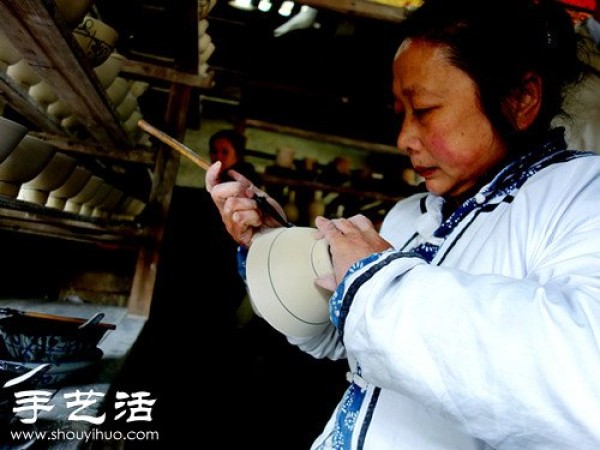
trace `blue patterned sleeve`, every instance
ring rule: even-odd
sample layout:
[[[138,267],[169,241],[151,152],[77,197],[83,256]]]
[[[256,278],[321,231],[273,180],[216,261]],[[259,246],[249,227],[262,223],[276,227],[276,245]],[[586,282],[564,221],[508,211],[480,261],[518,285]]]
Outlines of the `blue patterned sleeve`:
[[[248,253],[248,247],[242,246],[238,246],[237,251],[237,267],[238,273],[245,282],[247,281],[246,276],[246,265]]]

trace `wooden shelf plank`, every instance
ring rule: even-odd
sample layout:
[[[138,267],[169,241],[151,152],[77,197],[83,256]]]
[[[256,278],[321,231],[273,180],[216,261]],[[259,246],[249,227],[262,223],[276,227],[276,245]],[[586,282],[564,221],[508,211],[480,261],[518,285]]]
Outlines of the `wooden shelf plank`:
[[[209,72],[208,77],[200,77],[199,75],[185,72],[181,72],[167,67],[158,65],[124,58],[123,63],[122,72],[138,76],[144,78],[163,81],[166,83],[176,83],[202,89],[207,89],[212,87],[213,83],[213,72]]]
[[[0,198],[0,229],[25,233],[66,239],[94,244],[103,246],[107,244],[117,245],[121,248],[136,248],[140,246],[145,236],[143,229],[133,222],[120,222],[90,218],[68,213],[13,199]]]
[[[59,149],[68,153],[82,154],[87,155],[127,162],[139,163],[149,166],[154,166],[156,158],[156,150],[152,148],[138,147],[124,150],[118,149],[108,148],[96,142],[80,141],[74,138],[41,132],[30,133],[50,143]]]

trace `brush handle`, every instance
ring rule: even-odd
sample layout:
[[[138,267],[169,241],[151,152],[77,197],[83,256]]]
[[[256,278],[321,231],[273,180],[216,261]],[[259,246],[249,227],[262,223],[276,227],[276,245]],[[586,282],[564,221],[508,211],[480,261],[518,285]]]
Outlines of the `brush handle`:
[[[210,168],[211,164],[202,158],[191,149],[182,143],[160,130],[151,125],[141,118],[138,122],[138,127],[152,135],[193,162],[200,167],[206,170]]]
[[[0,308],[0,314],[11,315],[18,315],[35,318],[54,320],[58,321],[82,324],[88,320],[74,317],[63,316],[44,313],[32,311],[23,311],[12,308]],[[116,329],[116,325],[108,323],[99,322],[94,325],[96,326],[113,330]]]

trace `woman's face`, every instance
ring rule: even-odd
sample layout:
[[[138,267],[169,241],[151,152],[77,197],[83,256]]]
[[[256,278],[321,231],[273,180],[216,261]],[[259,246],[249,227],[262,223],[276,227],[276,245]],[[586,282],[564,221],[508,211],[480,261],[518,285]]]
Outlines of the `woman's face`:
[[[210,150],[209,155],[212,163],[219,161],[222,163],[222,171],[234,165],[237,161],[237,155],[235,151],[233,144],[227,139],[216,139],[213,146],[215,148]]]
[[[394,61],[394,72],[393,91],[395,98],[395,108],[402,118],[397,144],[399,148],[407,151],[416,172],[425,179],[427,190],[438,195],[459,198],[478,184],[487,171],[505,157],[507,150],[481,109],[476,84],[467,74],[453,65],[447,60],[445,47],[420,40],[407,40],[401,46]]]

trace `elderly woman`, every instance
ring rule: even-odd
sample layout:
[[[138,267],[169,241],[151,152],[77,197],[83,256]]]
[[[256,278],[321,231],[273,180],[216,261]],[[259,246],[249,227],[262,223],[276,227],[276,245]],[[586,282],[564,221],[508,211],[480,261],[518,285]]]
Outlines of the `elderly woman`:
[[[315,357],[348,358],[349,386],[313,449],[454,449],[553,450],[600,448],[600,158],[592,153],[566,150],[562,129],[552,129],[549,122],[560,111],[562,88],[577,77],[576,43],[572,23],[562,8],[552,1],[514,0],[429,0],[403,23],[404,37],[393,63],[395,107],[401,119],[397,145],[408,152],[414,169],[425,179],[427,191],[399,202],[388,214],[379,233],[363,216],[331,220],[319,218],[317,227],[329,244],[335,273],[317,282],[335,292],[330,299],[331,326],[319,336],[287,339]],[[207,186],[229,232],[241,246],[250,246],[254,233],[277,224],[262,215],[251,197],[253,189],[244,177],[233,174],[235,181],[219,184],[220,164],[216,164],[207,172]]]

